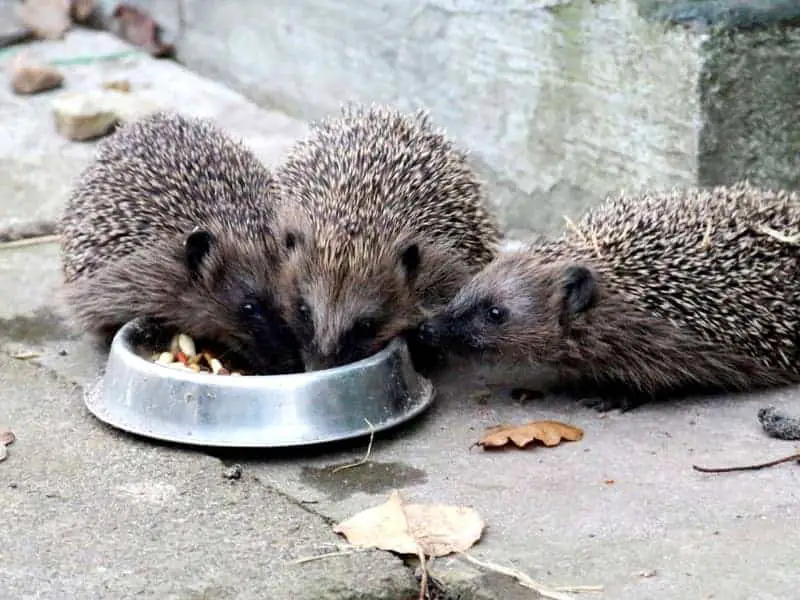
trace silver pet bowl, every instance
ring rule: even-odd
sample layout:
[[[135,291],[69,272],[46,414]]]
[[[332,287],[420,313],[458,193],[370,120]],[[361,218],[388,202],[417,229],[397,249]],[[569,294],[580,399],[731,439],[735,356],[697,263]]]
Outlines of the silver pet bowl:
[[[308,373],[268,376],[225,376],[177,371],[151,362],[147,357],[165,345],[156,345],[156,334],[140,319],[124,325],[113,339],[104,376],[85,396],[86,407],[101,421],[123,430],[151,438],[193,445],[227,447],[283,447],[307,445],[348,439],[394,427],[417,416],[431,404],[435,395],[434,386],[413,369],[406,344],[398,338],[374,356],[341,367]]]

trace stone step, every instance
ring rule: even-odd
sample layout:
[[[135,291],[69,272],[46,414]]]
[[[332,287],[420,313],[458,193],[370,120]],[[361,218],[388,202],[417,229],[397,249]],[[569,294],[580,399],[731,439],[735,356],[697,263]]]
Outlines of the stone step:
[[[522,0],[495,2],[452,0],[361,2],[327,2],[319,0],[184,0],[180,3],[139,0],[173,35],[177,28],[177,6],[184,6],[184,25],[177,46],[180,60],[199,73],[221,80],[266,107],[277,107],[303,120],[317,118],[346,101],[389,101],[402,107],[427,106],[441,125],[473,150],[475,161],[490,184],[493,200],[506,227],[526,231],[556,228],[610,191],[726,183],[745,176],[760,184],[797,187],[800,180],[800,80],[795,70],[800,58],[800,4],[795,0]],[[103,6],[110,11],[118,2],[105,0]]]

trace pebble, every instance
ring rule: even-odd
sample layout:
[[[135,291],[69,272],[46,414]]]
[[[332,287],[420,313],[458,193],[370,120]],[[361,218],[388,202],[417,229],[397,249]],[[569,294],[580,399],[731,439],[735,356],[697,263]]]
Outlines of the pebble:
[[[160,107],[135,94],[118,92],[113,90],[95,90],[90,92],[80,93],[64,93],[54,100],[52,106],[57,132],[68,139],[75,141],[84,141],[108,135],[118,123],[132,121],[157,111]]]
[[[75,141],[85,141],[100,137],[110,133],[118,121],[118,117],[109,106],[88,95],[69,93],[61,96],[53,102],[53,110],[57,132],[65,138]]]
[[[11,65],[11,85],[14,92],[20,95],[28,95],[50,90],[60,87],[63,84],[64,78],[60,71],[52,67],[32,62],[23,61],[19,61]]]
[[[241,478],[243,470],[239,464],[235,464],[230,467],[223,472],[223,477],[227,479],[233,480],[237,480]]]

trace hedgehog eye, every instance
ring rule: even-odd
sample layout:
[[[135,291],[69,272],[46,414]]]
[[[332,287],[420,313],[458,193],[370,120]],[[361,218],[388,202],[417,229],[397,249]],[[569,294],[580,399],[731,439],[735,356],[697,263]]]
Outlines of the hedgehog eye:
[[[486,310],[486,317],[489,322],[495,325],[500,325],[507,321],[508,316],[508,312],[504,309],[498,306],[492,306]]]
[[[241,305],[241,310],[243,314],[249,317],[257,316],[261,313],[261,309],[260,305],[256,302],[251,301],[247,301]]]
[[[309,322],[311,315],[311,310],[307,303],[303,300],[300,300],[297,305],[296,309],[298,314],[303,322]]]
[[[365,338],[374,337],[377,333],[378,328],[376,319],[365,317],[357,320],[353,326],[353,330],[356,336]]]

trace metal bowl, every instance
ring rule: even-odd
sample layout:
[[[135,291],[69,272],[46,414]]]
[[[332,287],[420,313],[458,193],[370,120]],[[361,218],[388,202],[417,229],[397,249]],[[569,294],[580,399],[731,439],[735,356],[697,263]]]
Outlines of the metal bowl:
[[[236,377],[178,371],[156,364],[148,359],[152,352],[165,347],[169,340],[144,321],[135,320],[122,327],[113,339],[104,376],[85,396],[86,407],[101,421],[123,430],[156,439],[193,445],[227,447],[289,447],[344,440],[391,428],[417,416],[432,403],[435,393],[433,385],[413,369],[405,342],[398,338],[377,354],[344,366],[315,372],[268,376],[244,376]]]

